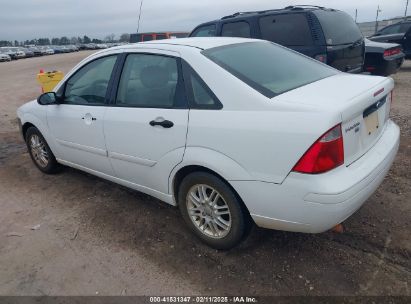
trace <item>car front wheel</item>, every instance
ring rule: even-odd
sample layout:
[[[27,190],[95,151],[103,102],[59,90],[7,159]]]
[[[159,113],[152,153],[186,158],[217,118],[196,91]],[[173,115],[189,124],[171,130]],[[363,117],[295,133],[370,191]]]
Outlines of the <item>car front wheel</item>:
[[[46,141],[38,129],[34,127],[30,127],[26,133],[26,144],[31,158],[35,164],[41,171],[45,173],[50,174],[54,173],[58,171],[59,165],[56,160],[54,155],[48,145]]]
[[[229,249],[237,245],[247,234],[250,223],[250,218],[247,211],[231,188],[226,183],[216,176],[206,172],[196,172],[188,175],[184,178],[180,186],[178,196],[180,210],[185,221],[192,232],[200,238],[203,242],[216,249]]]

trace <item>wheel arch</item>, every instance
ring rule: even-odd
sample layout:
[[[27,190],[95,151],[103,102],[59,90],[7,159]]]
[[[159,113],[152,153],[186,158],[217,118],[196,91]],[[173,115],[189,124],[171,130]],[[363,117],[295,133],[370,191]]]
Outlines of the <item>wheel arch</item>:
[[[50,148],[53,153],[53,154],[57,156],[56,152],[58,152],[57,149],[58,151],[56,144],[47,127],[47,122],[44,122],[36,116],[30,113],[26,113],[25,115],[22,115],[21,120],[22,125],[21,128],[21,133],[25,142],[26,138],[26,136],[27,130],[31,127],[35,127],[41,134],[45,139]]]
[[[200,165],[195,165],[187,165],[179,168],[175,173],[172,180],[172,194],[176,205],[178,206],[178,190],[184,178],[190,174],[196,172],[205,172],[215,176],[221,179],[233,192],[238,199],[241,205],[241,207],[245,210],[247,214],[251,216],[249,210],[237,191],[230,183],[227,179],[217,172],[207,167]]]
[[[35,125],[30,122],[26,122],[22,125],[22,129],[21,131],[24,141],[26,138],[27,131],[30,127],[34,127],[38,129]]]

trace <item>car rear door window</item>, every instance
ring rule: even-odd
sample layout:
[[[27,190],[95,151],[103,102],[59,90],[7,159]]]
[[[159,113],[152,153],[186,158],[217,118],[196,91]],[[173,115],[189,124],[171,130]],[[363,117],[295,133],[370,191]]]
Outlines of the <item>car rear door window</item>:
[[[188,63],[184,62],[183,63],[184,77],[186,84],[186,91],[190,104],[190,108],[195,109],[220,109],[223,107],[221,103],[212,91],[196,72],[191,67]]]
[[[400,33],[401,27],[401,25],[399,24],[391,26],[390,26],[381,30],[379,33],[383,35],[395,34]]]
[[[202,26],[196,29],[190,36],[193,37],[210,37],[215,36],[216,32],[216,26],[215,24],[212,24],[208,25]]]
[[[287,46],[296,46],[313,45],[313,40],[309,25],[305,14],[277,14],[262,17],[259,19],[259,23],[262,39],[270,41]]]
[[[227,23],[223,24],[221,36],[228,37],[240,37],[247,38],[251,37],[251,32],[249,23],[244,21],[238,21],[240,22],[235,22]]]
[[[118,56],[108,56],[93,61],[87,64],[79,70],[66,82],[64,96],[64,103],[71,104],[84,104],[82,105],[104,104],[108,86],[117,57]]]
[[[159,55],[141,54],[131,54],[127,56],[123,69],[118,88],[116,103],[119,106],[134,107],[157,108],[172,108],[176,99],[176,95],[178,84],[180,79],[179,75],[177,58]]]

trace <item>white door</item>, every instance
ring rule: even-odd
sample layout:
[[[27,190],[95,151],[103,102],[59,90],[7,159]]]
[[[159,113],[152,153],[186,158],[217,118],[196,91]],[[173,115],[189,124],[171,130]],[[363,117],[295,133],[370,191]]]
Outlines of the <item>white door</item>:
[[[182,76],[180,71],[178,58],[170,56],[137,53],[127,55],[120,80],[118,86],[115,104],[107,109],[104,122],[104,127],[108,154],[117,177],[137,185],[142,190],[146,189],[152,192],[168,193],[168,180],[171,170],[182,160],[185,147],[188,119],[188,112],[184,95]]]
[[[65,85],[64,93],[60,104],[47,106],[47,119],[51,132],[56,140],[58,148],[58,158],[83,167],[107,174],[113,175],[113,171],[107,156],[107,151],[105,143],[103,128],[103,120],[106,109],[106,98],[109,82],[117,58],[116,54],[111,56],[103,57],[86,64],[68,79]]]

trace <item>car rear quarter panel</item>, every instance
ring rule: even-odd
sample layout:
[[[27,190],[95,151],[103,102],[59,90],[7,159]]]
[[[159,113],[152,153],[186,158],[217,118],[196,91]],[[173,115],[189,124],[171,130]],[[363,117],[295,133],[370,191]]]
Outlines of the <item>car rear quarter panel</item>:
[[[215,159],[208,159],[200,152],[191,157],[191,162],[195,164],[196,160],[204,166],[214,166],[218,168],[224,168],[223,159],[230,159],[244,170],[240,170],[235,174],[228,172],[219,173],[228,180],[256,180],[275,183],[282,183],[293,167],[310,146],[325,132],[332,127],[341,122],[341,115],[332,109],[324,110],[318,107],[299,103],[285,102],[275,98],[269,99],[253,89],[237,78],[205,57],[195,56],[195,60],[191,60],[189,55],[183,56],[193,68],[198,72],[205,82],[221,101],[223,105],[222,110],[190,110],[186,150],[206,148],[224,156],[221,163],[215,163]],[[299,100],[306,96],[298,96]],[[188,157],[186,153],[184,160]]]
[[[338,116],[328,115],[318,112],[268,111],[231,111],[227,110],[213,111],[191,110],[187,143],[187,149],[206,147],[229,158],[242,167],[246,173],[242,176],[229,174],[228,180],[256,180],[275,183],[282,183],[295,164],[310,146],[327,130],[338,122]],[[213,163],[213,166],[224,168],[226,164],[222,163]],[[200,152],[197,156],[201,162],[206,161]]]

